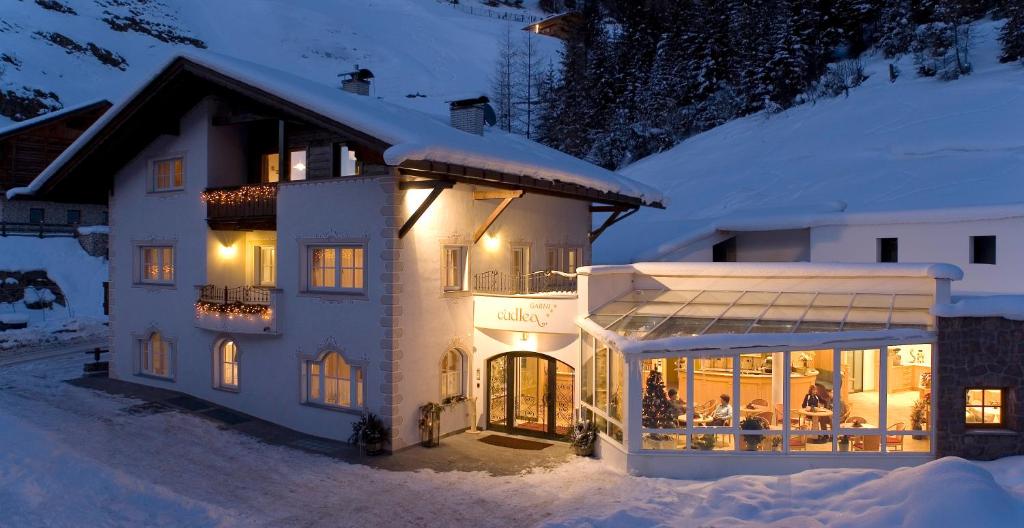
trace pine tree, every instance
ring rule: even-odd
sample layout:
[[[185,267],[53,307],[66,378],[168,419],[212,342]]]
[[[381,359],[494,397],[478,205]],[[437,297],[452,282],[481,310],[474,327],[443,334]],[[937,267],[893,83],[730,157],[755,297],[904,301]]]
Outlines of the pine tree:
[[[516,120],[516,110],[514,102],[517,86],[515,71],[518,54],[512,36],[512,27],[507,23],[499,41],[498,55],[491,84],[491,100],[494,104],[498,127],[506,131],[512,131]]]
[[[666,391],[666,387],[661,373],[655,368],[649,375],[646,381],[646,389],[642,401],[642,426],[648,428],[671,428],[675,426],[675,417]]]
[[[536,123],[539,116],[538,110],[539,100],[539,89],[544,73],[542,58],[538,52],[537,38],[533,32],[526,32],[523,37],[516,56],[514,72],[515,82],[513,82],[513,104],[515,108],[515,121],[512,130],[523,135],[531,139],[535,134]]]
[[[1010,0],[1003,9],[1007,16],[1007,20],[1000,32],[999,39],[1002,45],[1002,52],[1000,58],[1000,62],[1007,62],[1020,61],[1024,64],[1024,5]]]
[[[913,18],[912,0],[888,0],[882,8],[880,12],[878,35],[879,34],[878,46],[886,58],[893,58],[909,51],[913,42],[916,25]]]

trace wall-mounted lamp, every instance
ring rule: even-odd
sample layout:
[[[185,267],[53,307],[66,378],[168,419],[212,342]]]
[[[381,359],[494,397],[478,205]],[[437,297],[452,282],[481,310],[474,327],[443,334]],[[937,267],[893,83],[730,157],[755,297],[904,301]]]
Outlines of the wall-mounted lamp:
[[[484,248],[488,251],[494,252],[498,250],[500,246],[500,242],[499,237],[495,235],[485,234],[483,238]]]
[[[223,259],[233,259],[237,254],[237,247],[233,244],[229,245],[221,244],[218,249],[219,256]]]

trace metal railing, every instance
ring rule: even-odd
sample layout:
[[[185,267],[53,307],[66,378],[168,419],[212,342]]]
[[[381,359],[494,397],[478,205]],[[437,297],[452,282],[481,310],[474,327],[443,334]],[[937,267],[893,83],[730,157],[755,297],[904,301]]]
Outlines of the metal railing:
[[[576,292],[577,287],[576,274],[557,271],[541,271],[523,275],[516,275],[495,271],[489,271],[473,275],[473,291],[480,293],[506,295],[565,292]]]
[[[253,286],[241,286],[232,288],[225,286],[205,285],[200,288],[199,301],[202,302],[222,304],[248,304],[269,305],[271,300],[271,291],[269,288]]]
[[[28,223],[8,222],[0,222],[0,236],[4,237],[11,236],[35,236],[40,238],[51,237],[75,237],[78,235],[77,228],[80,226],[68,224]]]
[[[483,7],[466,5],[458,3],[454,3],[449,0],[436,0],[437,2],[451,7],[469,15],[485,17],[522,23],[534,23],[544,19],[534,15],[504,11]],[[509,9],[514,9],[510,5]]]

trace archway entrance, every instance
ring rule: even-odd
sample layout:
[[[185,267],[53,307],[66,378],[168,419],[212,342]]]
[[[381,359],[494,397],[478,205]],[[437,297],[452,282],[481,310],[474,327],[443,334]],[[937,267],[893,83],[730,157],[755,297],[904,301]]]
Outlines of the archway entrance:
[[[509,433],[549,437],[567,435],[572,424],[574,405],[574,371],[570,366],[549,356],[530,352],[511,352],[488,359],[487,418],[488,428]]]

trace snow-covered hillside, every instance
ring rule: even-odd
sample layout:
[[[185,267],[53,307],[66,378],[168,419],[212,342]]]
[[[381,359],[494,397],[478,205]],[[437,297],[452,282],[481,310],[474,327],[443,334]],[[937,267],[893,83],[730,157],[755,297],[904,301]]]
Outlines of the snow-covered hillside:
[[[894,84],[888,80],[888,62],[878,57],[865,59],[869,80],[843,97],[800,106],[772,116],[759,114],[731,122],[694,137],[668,151],[637,162],[622,171],[625,175],[663,190],[670,198],[668,211],[644,210],[603,234],[595,246],[596,263],[649,259],[655,250],[725,217],[742,217],[754,222],[770,222],[772,215],[836,211],[838,201],[845,202],[847,211],[894,211],[954,206],[975,206],[1024,202],[1024,92],[1024,69],[1018,64],[999,64],[997,36],[1000,22],[983,22],[975,25],[974,73],[951,83],[916,76],[909,56],[898,62],[902,73]]]
[[[374,95],[440,116],[448,110],[443,102],[455,96],[486,93],[496,57],[498,37],[510,23],[517,34],[523,23],[471,15],[436,0],[262,0],[230,1],[186,0],[4,0],[0,5],[0,63],[6,70],[0,89],[22,91],[24,87],[55,93],[65,107],[101,97],[116,102],[174,53],[205,46],[212,51],[261,63],[337,87],[339,73],[351,71],[355,63],[375,73]],[[540,38],[541,53],[552,55],[560,46],[554,39]],[[516,15],[540,15],[534,6],[525,10],[503,9]],[[8,122],[0,116],[0,127]]]

